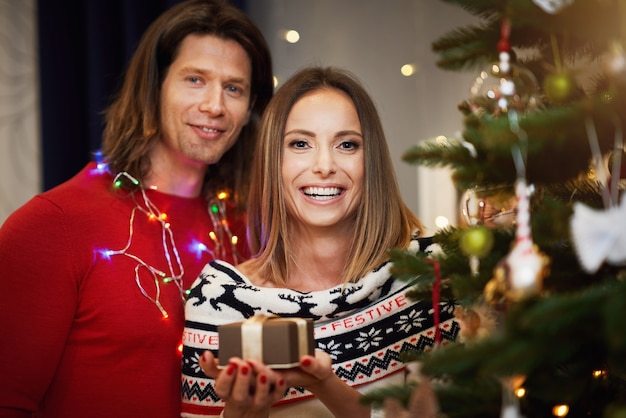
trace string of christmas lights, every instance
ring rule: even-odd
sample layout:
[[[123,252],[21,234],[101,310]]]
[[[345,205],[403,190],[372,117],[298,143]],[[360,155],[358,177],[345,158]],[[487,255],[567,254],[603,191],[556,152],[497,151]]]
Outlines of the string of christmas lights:
[[[132,184],[129,194],[135,205],[130,214],[128,239],[126,244],[123,248],[115,250],[108,249],[99,251],[107,260],[116,255],[125,256],[137,262],[134,271],[136,284],[141,294],[155,305],[159,310],[164,318],[169,318],[168,312],[161,303],[161,284],[174,283],[178,288],[183,305],[188,292],[183,285],[184,268],[167,213],[161,211],[149,198],[144,188],[136,178],[126,172],[120,172],[114,177],[113,184],[115,190],[119,192],[127,180]],[[233,262],[238,263],[241,257],[237,249],[238,237],[231,232],[226,214],[226,201],[229,196],[227,192],[221,192],[209,201],[208,210],[214,229],[208,234],[214,245],[213,251],[202,243],[196,243],[193,250],[197,252],[209,252],[213,258],[227,259],[227,249],[224,243],[229,241]],[[161,229],[161,244],[167,264],[167,272],[152,265],[136,254],[129,251],[135,235],[135,219],[138,212],[147,216],[149,220],[159,222]],[[153,296],[143,285],[140,276],[140,272],[144,268],[151,276],[155,287]],[[98,171],[104,173],[109,171],[105,163],[98,163]]]

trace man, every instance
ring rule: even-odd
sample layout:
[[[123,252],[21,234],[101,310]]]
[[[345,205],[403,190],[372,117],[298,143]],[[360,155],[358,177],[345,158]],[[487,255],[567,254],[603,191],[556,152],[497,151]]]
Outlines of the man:
[[[266,42],[257,27],[238,9],[222,1],[188,0],[166,11],[147,29],[129,65],[123,86],[107,112],[101,161],[88,164],[80,173],[65,183],[35,197],[9,217],[0,229],[0,335],[0,417],[19,417],[116,418],[131,417],[170,418],[180,416],[180,351],[185,293],[204,265],[217,256],[237,263],[247,256],[237,249],[245,246],[242,209],[247,195],[249,154],[254,150],[257,121],[273,92],[271,60]]]

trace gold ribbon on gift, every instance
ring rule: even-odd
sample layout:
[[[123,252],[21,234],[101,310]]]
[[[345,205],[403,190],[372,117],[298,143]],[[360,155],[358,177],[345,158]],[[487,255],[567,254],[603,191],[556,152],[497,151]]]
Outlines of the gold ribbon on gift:
[[[241,330],[242,355],[244,359],[251,359],[261,361],[263,360],[263,341],[262,337],[263,333],[263,324],[272,317],[268,315],[258,314],[249,318],[242,323]]]
[[[245,359],[250,359],[263,361],[263,329],[265,322],[273,320],[281,320],[295,323],[297,328],[298,358],[308,354],[308,336],[307,321],[301,318],[295,318],[293,317],[285,318],[274,315],[261,314],[257,314],[243,321],[241,328],[241,334],[242,356]],[[282,368],[293,367],[299,363],[291,363],[278,366]]]

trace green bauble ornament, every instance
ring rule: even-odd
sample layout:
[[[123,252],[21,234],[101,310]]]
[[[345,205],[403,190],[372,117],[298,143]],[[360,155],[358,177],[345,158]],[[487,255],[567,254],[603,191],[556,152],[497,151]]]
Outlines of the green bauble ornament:
[[[559,73],[548,74],[544,79],[543,86],[544,93],[549,102],[553,104],[561,104],[571,99],[576,91],[576,81],[573,75],[568,72],[561,72]]]
[[[493,234],[491,230],[484,226],[480,225],[478,226],[470,227],[463,232],[460,238],[459,245],[462,252],[468,256],[474,256],[480,258],[485,257],[491,250],[493,246],[494,240]]]

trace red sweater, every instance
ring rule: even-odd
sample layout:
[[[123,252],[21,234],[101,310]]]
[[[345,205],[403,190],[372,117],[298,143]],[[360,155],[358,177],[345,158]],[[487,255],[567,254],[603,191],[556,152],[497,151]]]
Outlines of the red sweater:
[[[174,418],[180,415],[181,356],[179,350],[184,322],[184,312],[178,287],[173,282],[160,284],[160,301],[169,316],[165,319],[154,302],[143,296],[136,281],[136,272],[148,296],[155,299],[156,289],[153,276],[133,258],[122,255],[106,256],[104,250],[121,250],[129,243],[131,210],[136,207],[132,198],[122,199],[111,190],[112,178],[109,174],[97,172],[92,162],[68,182],[33,198],[8,218],[0,230],[0,417],[30,417],[35,410],[37,417],[82,418]],[[202,242],[210,249],[214,247],[208,233],[214,229],[203,198],[182,198],[148,190],[147,194],[158,210],[167,214],[184,270],[184,289],[188,288],[206,263],[214,257],[208,250],[197,251],[194,242]],[[136,210],[128,253],[164,272],[170,272],[164,253],[161,224]],[[231,218],[230,228],[239,238],[240,249],[245,245],[244,223]],[[172,265],[177,266],[176,259],[172,254]]]

